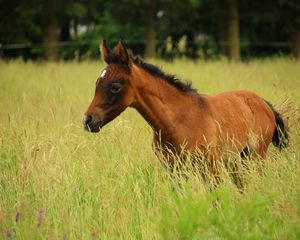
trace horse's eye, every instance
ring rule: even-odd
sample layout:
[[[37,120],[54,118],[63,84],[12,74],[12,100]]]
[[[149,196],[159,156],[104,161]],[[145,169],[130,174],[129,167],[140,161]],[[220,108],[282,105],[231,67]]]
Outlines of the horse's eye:
[[[118,82],[113,82],[115,83],[112,83],[110,87],[110,91],[115,94],[115,93],[119,93],[121,90],[123,86],[122,83]]]

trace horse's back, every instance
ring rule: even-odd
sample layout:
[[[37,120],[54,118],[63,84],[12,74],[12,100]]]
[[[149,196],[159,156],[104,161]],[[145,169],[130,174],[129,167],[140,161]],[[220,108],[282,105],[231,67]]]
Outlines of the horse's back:
[[[218,129],[217,145],[225,146],[228,143],[234,143],[237,150],[241,150],[246,145],[251,145],[256,149],[261,141],[268,145],[271,141],[275,128],[275,118],[272,110],[264,100],[256,94],[250,91],[241,90],[237,91],[226,92],[212,96],[206,96],[206,101],[210,104],[208,104],[212,113],[212,122]]]
[[[252,120],[258,120],[261,118],[267,118],[268,121],[275,123],[274,115],[272,110],[264,99],[259,96],[255,93],[247,90],[240,90],[238,91],[225,92],[214,96],[212,96],[212,102],[218,106],[224,109],[224,113],[227,112],[227,114],[232,111],[236,114],[233,118],[239,119],[239,115],[242,118],[249,118],[255,126],[255,122]]]

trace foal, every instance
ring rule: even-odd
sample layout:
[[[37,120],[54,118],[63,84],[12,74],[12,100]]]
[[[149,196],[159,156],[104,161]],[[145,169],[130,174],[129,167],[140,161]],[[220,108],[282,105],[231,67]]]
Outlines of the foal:
[[[170,151],[159,151],[167,148],[175,154],[181,153],[183,145],[186,152],[193,153],[200,152],[209,163],[211,174],[218,175],[219,161],[227,157],[229,152],[248,154],[256,154],[262,158],[266,157],[267,149],[272,139],[275,146],[282,148],[287,146],[288,138],[287,132],[281,116],[270,104],[254,93],[246,90],[226,92],[213,96],[199,93],[188,84],[183,83],[171,75],[167,75],[155,66],[144,62],[139,57],[130,57],[123,43],[119,41],[113,51],[109,50],[104,41],[100,46],[102,60],[107,64],[97,80],[95,93],[94,97],[83,118],[83,128],[89,131],[97,132],[106,124],[115,118],[128,107],[134,107],[151,126],[154,132],[153,148],[157,155],[164,152],[165,156],[161,159],[172,168],[176,159],[167,154]]]

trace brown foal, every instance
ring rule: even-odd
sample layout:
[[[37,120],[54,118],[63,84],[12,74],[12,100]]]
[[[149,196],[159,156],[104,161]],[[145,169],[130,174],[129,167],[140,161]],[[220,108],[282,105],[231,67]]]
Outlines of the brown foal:
[[[129,55],[123,43],[119,41],[113,51],[109,50],[104,41],[100,46],[102,59],[107,65],[97,80],[95,93],[94,97],[83,118],[83,125],[86,130],[93,132],[97,132],[106,124],[115,118],[128,107],[134,107],[151,126],[154,132],[153,147],[158,156],[163,151],[167,156],[169,152],[160,150],[167,148],[175,154],[181,153],[184,146],[184,151],[191,153],[200,152],[210,164],[210,170],[214,175],[218,174],[218,162],[227,157],[230,152],[247,154],[251,153],[265,158],[269,144],[273,141],[274,145],[280,148],[287,146],[288,135],[283,121],[279,113],[275,111],[271,104],[252,92],[244,90],[227,92],[212,96],[198,93],[191,86],[180,81],[172,75],[165,74],[158,68],[150,64],[143,62],[140,58]],[[173,167],[175,158],[168,156],[159,159],[166,161],[168,166]]]

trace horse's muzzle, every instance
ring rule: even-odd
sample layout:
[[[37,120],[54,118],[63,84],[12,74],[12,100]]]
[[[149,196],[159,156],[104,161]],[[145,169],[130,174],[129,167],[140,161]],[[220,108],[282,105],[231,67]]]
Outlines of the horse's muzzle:
[[[83,126],[84,130],[91,132],[99,132],[100,130],[101,125],[101,121],[99,121],[95,123],[93,120],[93,119],[92,115],[84,115],[82,121]]]

